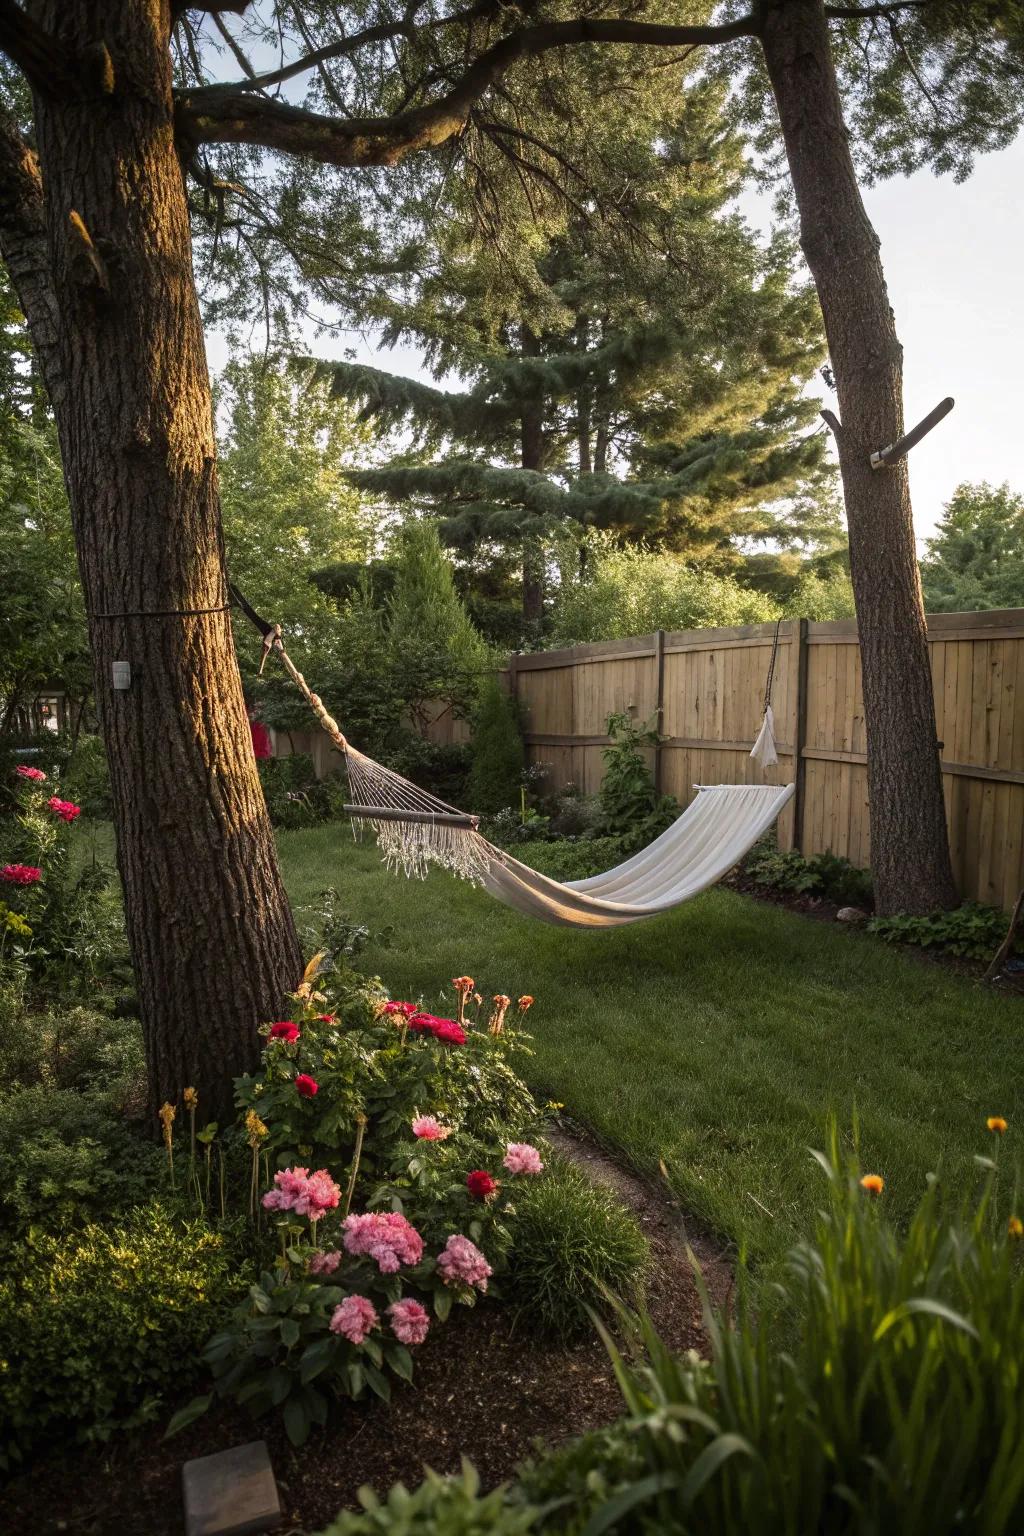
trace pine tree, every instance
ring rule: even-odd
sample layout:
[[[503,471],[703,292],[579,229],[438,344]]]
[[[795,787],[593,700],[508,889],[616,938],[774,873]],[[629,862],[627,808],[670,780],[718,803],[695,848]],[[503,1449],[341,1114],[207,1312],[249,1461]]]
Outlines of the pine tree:
[[[449,700],[456,712],[466,712],[475,698],[487,658],[484,644],[473,626],[454,585],[450,564],[442,549],[436,528],[430,523],[413,519],[401,528],[396,542],[394,587],[387,606],[386,659],[397,682],[397,691],[423,734],[429,716],[429,702],[441,699]]]
[[[607,130],[596,135],[586,173],[597,188],[597,212],[582,208],[536,238],[529,269],[502,302],[480,303],[493,254],[452,233],[440,269],[419,281],[415,298],[387,311],[394,337],[409,333],[425,344],[436,371],[462,371],[470,386],[460,392],[438,388],[355,363],[329,365],[335,388],[384,429],[411,427],[421,450],[354,476],[361,486],[437,517],[444,541],[468,557],[488,547],[520,550],[524,615],[535,627],[540,618],[545,544],[564,527],[600,528],[721,565],[741,564],[744,546],[758,542],[808,546],[839,523],[836,508],[823,493],[828,478],[822,433],[810,430],[816,407],[800,391],[823,354],[814,295],[793,283],[793,250],[780,238],[761,248],[727,206],[742,180],[738,144],[721,126],[719,92],[695,87],[690,96],[655,91],[628,147]]]
[[[490,678],[483,687],[474,726],[471,768],[467,792],[468,804],[477,812],[494,814],[518,802],[525,763],[525,752],[515,700],[502,688],[496,678]]]

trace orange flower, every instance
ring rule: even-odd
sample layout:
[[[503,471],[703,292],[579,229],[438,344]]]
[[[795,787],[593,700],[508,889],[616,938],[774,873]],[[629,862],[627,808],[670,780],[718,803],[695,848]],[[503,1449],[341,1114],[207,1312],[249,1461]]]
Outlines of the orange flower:
[[[533,1004],[534,998],[529,995],[523,995],[518,1000],[518,1007],[520,1011],[525,1013]]]
[[[472,992],[475,985],[474,978],[467,976],[461,976],[452,979],[452,984],[455,989],[462,994],[467,995]]]
[[[1002,1116],[989,1116],[986,1122],[987,1129],[1002,1136],[1008,1128],[1007,1121]]]
[[[502,994],[498,994],[493,997],[494,1005],[506,1010],[510,1003],[510,998],[506,995]]]
[[[862,1177],[860,1180],[861,1187],[866,1191],[873,1196],[877,1196],[881,1194],[884,1188],[884,1181],[881,1176],[874,1174],[869,1174]]]
[[[1011,1238],[1018,1239],[1024,1237],[1024,1223],[1018,1215],[1011,1215],[1008,1224],[1008,1231]]]

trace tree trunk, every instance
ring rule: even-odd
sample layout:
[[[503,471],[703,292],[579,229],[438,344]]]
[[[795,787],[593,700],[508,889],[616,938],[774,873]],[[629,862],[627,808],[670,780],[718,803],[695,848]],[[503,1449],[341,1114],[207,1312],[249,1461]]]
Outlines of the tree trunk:
[[[762,45],[778,108],[800,219],[801,244],[817,288],[835,377],[842,421],[838,447],[849,531],[850,559],[859,630],[867,737],[872,867],[878,911],[922,913],[955,904],[956,895],[949,854],[925,620],[916,554],[906,461],[880,472],[870,468],[870,454],[896,440],[903,431],[902,358],[879,255],[879,243],[863,204],[849,148],[822,0],[766,0],[762,12]]]
[[[593,469],[591,443],[591,390],[589,386],[582,386],[577,397],[577,435],[579,476],[590,475]],[[579,349],[583,354],[587,351],[589,335],[588,321],[585,316],[580,316],[576,326],[576,341]]]
[[[522,591],[523,616],[529,629],[538,635],[543,621],[544,607],[544,554],[541,540],[528,535],[523,542]],[[521,417],[521,464],[524,469],[542,471],[544,463],[543,407],[538,399],[524,404]],[[525,326],[521,328],[521,347],[524,356],[537,356],[540,348],[536,338]]]
[[[49,0],[42,18],[77,55],[105,40],[113,65],[113,92],[62,99],[36,97],[36,118],[50,274],[58,314],[55,379],[47,376],[57,420],[89,623],[98,711],[109,757],[120,875],[144,1028],[152,1103],[176,1099],[187,1084],[199,1088],[201,1114],[227,1120],[232,1112],[231,1077],[254,1064],[258,1023],[278,1016],[285,995],[299,980],[301,959],[255,763],[228,613],[209,382],[192,262],[185,188],[173,138],[169,0],[113,0],[105,6]],[[127,661],[132,678],[125,692],[112,687],[113,662]]]

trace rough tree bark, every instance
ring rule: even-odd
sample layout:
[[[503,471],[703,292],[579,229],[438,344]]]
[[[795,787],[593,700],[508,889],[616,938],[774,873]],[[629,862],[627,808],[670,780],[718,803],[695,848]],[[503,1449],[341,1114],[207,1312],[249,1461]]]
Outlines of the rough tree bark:
[[[922,913],[955,904],[956,895],[949,853],[924,612],[916,554],[906,460],[881,472],[870,468],[870,454],[897,440],[903,432],[902,357],[879,254],[879,241],[864,207],[849,147],[822,0],[765,0],[760,13],[762,45],[779,113],[800,219],[801,245],[817,287],[839,399],[841,426],[837,439],[849,531],[851,569],[860,636],[868,757],[872,868],[878,911]]]
[[[203,1113],[223,1119],[231,1113],[231,1076],[252,1064],[258,1048],[257,1024],[277,1015],[284,994],[298,983],[301,959],[254,760],[228,613],[209,382],[192,263],[187,205],[174,139],[169,0],[112,0],[100,9],[84,0],[48,0],[34,12],[76,59],[94,58],[103,44],[110,55],[92,91],[35,92],[40,188],[25,167],[23,232],[31,230],[33,196],[45,231],[45,261],[12,238],[5,218],[0,240],[39,350],[55,411],[87,607],[99,713],[110,762],[118,856],[154,1101],[175,1100],[185,1085],[197,1086]],[[112,689],[112,662],[130,663],[130,688]]]
[[[523,541],[522,575],[522,599],[523,617],[528,627],[539,636],[544,614],[544,555],[541,541],[528,535]],[[541,471],[544,466],[543,408],[539,400],[524,403],[521,415],[521,464],[524,469]],[[527,327],[523,326],[520,334],[522,356],[539,356],[538,340]]]

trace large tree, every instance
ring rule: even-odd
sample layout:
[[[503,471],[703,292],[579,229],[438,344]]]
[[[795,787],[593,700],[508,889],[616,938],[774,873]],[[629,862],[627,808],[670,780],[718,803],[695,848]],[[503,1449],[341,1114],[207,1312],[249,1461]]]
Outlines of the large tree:
[[[801,241],[821,302],[842,417],[839,447],[863,650],[876,887],[880,908],[918,910],[953,898],[906,465],[875,474],[869,456],[903,431],[901,356],[874,233],[861,200],[836,69],[849,87],[850,123],[881,171],[920,162],[961,169],[974,149],[1006,142],[1021,121],[1019,9],[1009,0],[888,0],[826,5],[820,0],[757,0],[709,24],[656,2],[619,17],[598,3],[575,15],[567,4],[371,0],[354,8],[311,0],[209,0],[206,21],[167,0],[0,0],[0,49],[12,63],[0,129],[0,249],[29,324],[58,425],[110,762],[122,877],[155,1095],[197,1082],[212,1110],[226,1107],[226,1076],[253,1056],[257,1020],[273,1015],[301,960],[253,762],[227,608],[214,441],[190,219],[209,220],[201,262],[227,261],[221,302],[253,302],[271,321],[277,261],[303,273],[315,294],[370,282],[393,255],[371,228],[413,238],[451,178],[467,167],[485,183],[495,140],[516,144],[523,176],[558,177],[558,135],[584,98],[628,118],[628,75],[700,45],[723,57],[752,113],[773,97],[800,218]],[[438,150],[436,184],[415,197],[414,152]],[[483,215],[510,250],[518,236],[494,206]],[[112,688],[115,660],[131,662],[131,687]]]
[[[1024,606],[1024,496],[1012,491],[1007,483],[996,487],[983,482],[959,485],[944,510],[932,537],[928,539],[921,569],[926,605],[930,612],[965,611]]]

